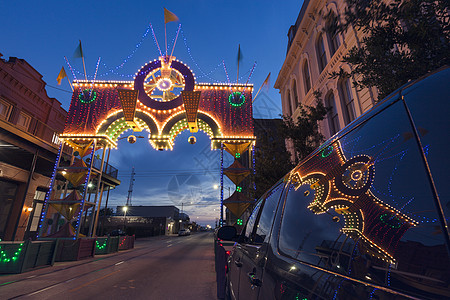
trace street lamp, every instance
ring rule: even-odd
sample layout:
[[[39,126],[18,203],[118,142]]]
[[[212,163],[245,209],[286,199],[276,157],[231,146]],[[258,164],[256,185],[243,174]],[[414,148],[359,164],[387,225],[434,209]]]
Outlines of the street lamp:
[[[229,198],[231,195],[231,188],[229,186],[225,187],[225,186],[222,188],[227,188],[229,192]],[[213,184],[213,188],[216,190],[219,189],[219,185],[215,184],[214,186]]]
[[[126,222],[126,215],[128,208],[129,207],[125,206],[121,209],[124,211],[124,230],[125,232]]]

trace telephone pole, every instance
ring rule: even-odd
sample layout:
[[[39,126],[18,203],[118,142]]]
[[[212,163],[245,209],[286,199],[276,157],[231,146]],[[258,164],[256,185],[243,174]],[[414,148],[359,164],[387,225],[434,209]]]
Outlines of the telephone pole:
[[[134,180],[135,171],[134,173],[135,168],[133,167],[132,169],[130,181],[130,185],[129,187],[127,199],[126,206],[131,206],[131,202],[133,189],[135,178]]]

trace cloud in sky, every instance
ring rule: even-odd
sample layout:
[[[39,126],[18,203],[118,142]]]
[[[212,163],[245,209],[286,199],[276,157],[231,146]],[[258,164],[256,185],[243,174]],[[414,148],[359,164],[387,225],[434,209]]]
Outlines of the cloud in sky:
[[[114,166],[119,166],[119,177],[121,184],[116,189],[111,190],[108,206],[113,207],[126,204],[127,197],[130,184],[131,168],[135,167],[135,178],[132,196],[132,205],[174,205],[189,215],[192,221],[213,225],[220,212],[220,190],[214,189],[214,185],[220,184],[220,150],[210,151],[210,140],[208,136],[201,132],[193,134],[185,131],[178,136],[175,141],[174,151],[157,151],[153,149],[146,139],[140,139],[134,144],[130,144],[124,139],[119,141],[118,150],[112,150],[109,163]],[[235,186],[225,177],[224,182],[224,198],[228,196],[228,186],[233,191]],[[229,154],[224,153],[224,167],[230,165],[234,159]],[[187,141],[192,134],[198,139],[196,145],[191,145]],[[127,136],[133,132],[129,131],[122,135]]]

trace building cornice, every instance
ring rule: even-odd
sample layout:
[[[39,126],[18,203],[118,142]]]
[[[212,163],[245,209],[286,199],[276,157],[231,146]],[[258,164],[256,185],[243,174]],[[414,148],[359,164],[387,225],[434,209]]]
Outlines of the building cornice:
[[[310,1],[306,3],[307,6],[305,10],[301,19],[296,22],[300,21],[294,38],[291,46],[287,54],[281,69],[280,70],[273,88],[281,90],[286,83],[289,79],[289,75],[292,71],[297,60],[301,57],[301,53],[306,43],[302,43],[302,41],[307,41],[307,39],[302,39],[303,36],[309,36],[312,32],[315,25],[320,18],[316,14],[321,10],[317,8],[324,6],[323,1]]]

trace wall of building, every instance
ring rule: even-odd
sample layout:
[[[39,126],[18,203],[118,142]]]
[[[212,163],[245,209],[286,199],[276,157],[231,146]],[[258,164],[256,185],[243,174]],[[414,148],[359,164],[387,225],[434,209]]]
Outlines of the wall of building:
[[[3,210],[0,214],[0,238],[4,240],[20,240],[31,237],[30,230],[36,227],[42,201],[48,186],[59,147],[58,134],[63,131],[67,114],[58,100],[48,97],[45,89],[46,84],[42,79],[42,75],[24,60],[12,57],[7,60],[0,55],[0,188],[5,193],[0,199]]]
[[[351,66],[342,62],[342,58],[354,46],[359,47],[363,34],[352,29],[344,33],[332,36],[327,28],[329,23],[327,16],[331,12],[337,17],[337,21],[341,22],[342,14],[346,8],[343,0],[332,1],[326,0],[318,1],[305,1],[296,22],[288,31],[288,49],[286,58],[276,80],[275,88],[279,89],[281,95],[283,115],[292,116],[295,120],[299,114],[298,103],[305,105],[315,105],[316,100],[313,92],[318,90],[321,94],[321,100],[325,105],[333,108],[326,118],[320,125],[320,130],[323,135],[328,138],[372,107],[377,96],[376,90],[367,88],[358,91],[353,85],[355,78],[348,78],[348,82],[337,78],[330,78],[329,74],[335,71],[339,72],[340,68],[348,72],[351,70]]]

